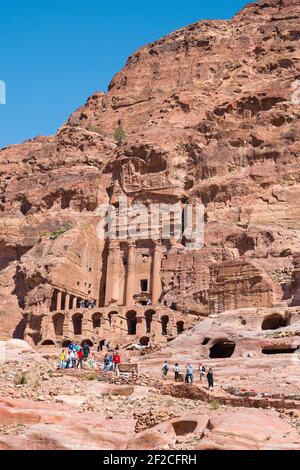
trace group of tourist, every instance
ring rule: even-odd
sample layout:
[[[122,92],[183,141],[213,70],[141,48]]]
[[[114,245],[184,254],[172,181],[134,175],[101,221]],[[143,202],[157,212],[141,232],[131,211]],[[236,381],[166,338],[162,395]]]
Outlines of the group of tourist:
[[[73,343],[71,342],[68,347],[67,353],[63,349],[60,355],[59,366],[60,369],[83,369],[83,361],[88,361],[90,353],[90,349],[89,344],[85,342],[82,347],[77,343]]]
[[[90,299],[92,300],[81,300],[79,303],[80,308],[87,309],[92,309],[96,307],[97,305],[97,304],[96,300]]]
[[[107,352],[104,357],[103,366],[97,360],[93,355],[90,350],[90,346],[85,342],[82,347],[77,343],[70,343],[68,347],[67,351],[63,350],[62,351],[59,357],[59,361],[58,366],[59,369],[94,369],[101,370],[109,372],[114,372],[118,376],[121,374],[119,369],[121,362],[121,358],[119,353],[117,350],[114,352]]]
[[[213,391],[214,385],[214,374],[212,368],[207,369],[203,364],[199,364],[199,368],[200,382],[203,382],[206,376],[208,383],[208,389]],[[194,369],[191,363],[188,363],[185,369],[185,375],[184,380],[186,384],[194,384]],[[166,360],[162,369],[162,375],[165,380],[170,372],[170,366]],[[182,377],[180,371],[180,367],[177,362],[174,367],[175,381],[178,382]]]
[[[120,373],[119,367],[121,363],[121,359],[120,355],[116,350],[114,353],[110,352],[106,353],[104,357],[104,363],[103,370],[106,371],[111,372],[115,372],[118,377]]]

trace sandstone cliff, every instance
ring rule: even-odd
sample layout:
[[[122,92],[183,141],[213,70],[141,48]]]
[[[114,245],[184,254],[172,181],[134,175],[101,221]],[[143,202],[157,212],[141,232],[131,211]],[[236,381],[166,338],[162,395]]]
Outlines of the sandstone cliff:
[[[277,304],[299,305],[300,200],[299,129],[300,106],[292,98],[299,72],[300,5],[298,0],[265,0],[247,6],[230,21],[204,21],[188,26],[139,50],[130,57],[124,69],[113,78],[108,93],[95,93],[52,137],[41,137],[0,151],[0,336],[22,336],[22,313],[49,311],[54,286],[69,287],[83,296],[101,297],[103,286],[102,244],[95,236],[96,208],[119,194],[126,194],[132,200],[154,202],[171,198],[178,200],[197,200],[206,206],[205,248],[191,253],[174,246],[163,261],[161,272],[165,295],[172,295],[197,313],[205,315],[230,309],[255,306],[270,307]]]

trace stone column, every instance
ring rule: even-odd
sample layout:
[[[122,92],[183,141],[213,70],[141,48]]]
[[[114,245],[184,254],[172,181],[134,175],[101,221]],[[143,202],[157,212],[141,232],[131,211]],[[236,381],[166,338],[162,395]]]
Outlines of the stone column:
[[[65,317],[65,319],[63,327],[63,336],[68,337],[71,335],[72,335],[71,322],[72,324],[71,319],[69,314],[66,314]]]
[[[119,241],[114,240],[110,242],[109,249],[109,254],[107,266],[106,287],[106,305],[109,305],[112,301],[117,303],[119,299],[119,271],[121,260],[120,249],[120,245]]]
[[[160,243],[155,245],[153,260],[152,267],[152,305],[154,305],[158,304],[159,299],[162,293],[161,270],[162,256],[162,247]]]
[[[137,322],[136,331],[136,335],[141,337],[146,335],[146,323],[144,318],[141,314],[137,316]]]
[[[68,310],[66,311],[70,310],[70,294],[67,293],[65,297],[65,310]]]
[[[77,297],[74,297],[73,299],[72,306],[72,310],[76,310],[77,308],[77,299],[78,301]]]
[[[89,336],[93,333],[91,328],[90,325],[90,319],[87,311],[84,315],[83,313],[82,322],[82,332],[81,336],[85,337],[85,339],[89,339]]]
[[[60,291],[58,291],[57,296],[57,298],[56,311],[60,311],[62,308],[62,292]]]
[[[131,241],[130,241],[128,245],[128,257],[126,285],[126,291],[125,302],[126,306],[130,307],[133,303],[134,290],[135,282],[135,242]]]

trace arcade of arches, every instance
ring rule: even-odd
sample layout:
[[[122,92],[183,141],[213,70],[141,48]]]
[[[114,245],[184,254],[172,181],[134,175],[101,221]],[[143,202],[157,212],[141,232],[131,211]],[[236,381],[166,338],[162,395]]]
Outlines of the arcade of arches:
[[[196,317],[187,318],[183,313],[166,308],[157,309],[141,306],[135,309],[128,309],[120,308],[113,311],[108,311],[108,309],[80,309],[76,311],[69,311],[55,312],[50,316],[43,318],[42,333],[46,337],[36,344],[47,345],[49,341],[59,346],[61,345],[65,347],[71,341],[75,340],[81,342],[85,340],[98,345],[103,342],[102,347],[106,341],[120,345],[131,343],[138,343],[144,346],[149,345],[155,339],[163,342],[172,339],[181,334],[187,329],[191,328],[196,321]]]

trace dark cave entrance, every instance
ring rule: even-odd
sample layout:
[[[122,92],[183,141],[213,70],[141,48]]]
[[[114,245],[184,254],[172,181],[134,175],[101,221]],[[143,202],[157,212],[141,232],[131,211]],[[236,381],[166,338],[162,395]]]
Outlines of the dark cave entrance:
[[[267,355],[271,355],[288,354],[294,354],[297,350],[297,348],[277,348],[266,348],[262,349],[262,354]]]
[[[287,320],[286,320],[280,315],[273,315],[264,319],[264,320],[262,324],[262,330],[274,330],[288,326],[287,324]]]
[[[128,335],[129,335],[133,336],[136,335],[137,327],[137,313],[134,311],[130,311],[132,312],[128,312],[126,316],[127,320]]]
[[[162,334],[163,336],[167,336],[168,332],[169,316],[166,315],[161,318],[162,330]]]
[[[59,313],[53,317],[53,323],[56,336],[63,336],[63,329],[65,320],[65,316],[63,314]]]
[[[210,350],[210,358],[212,359],[225,358],[230,358],[233,354],[237,345],[233,342],[229,341],[218,341]]]
[[[183,321],[179,321],[179,323],[178,321],[176,325],[177,327],[177,333],[178,335],[182,334],[185,330],[185,325]]]
[[[82,333],[82,327],[83,315],[81,314],[75,314],[72,319],[74,331],[74,335],[76,336],[80,336]]]

